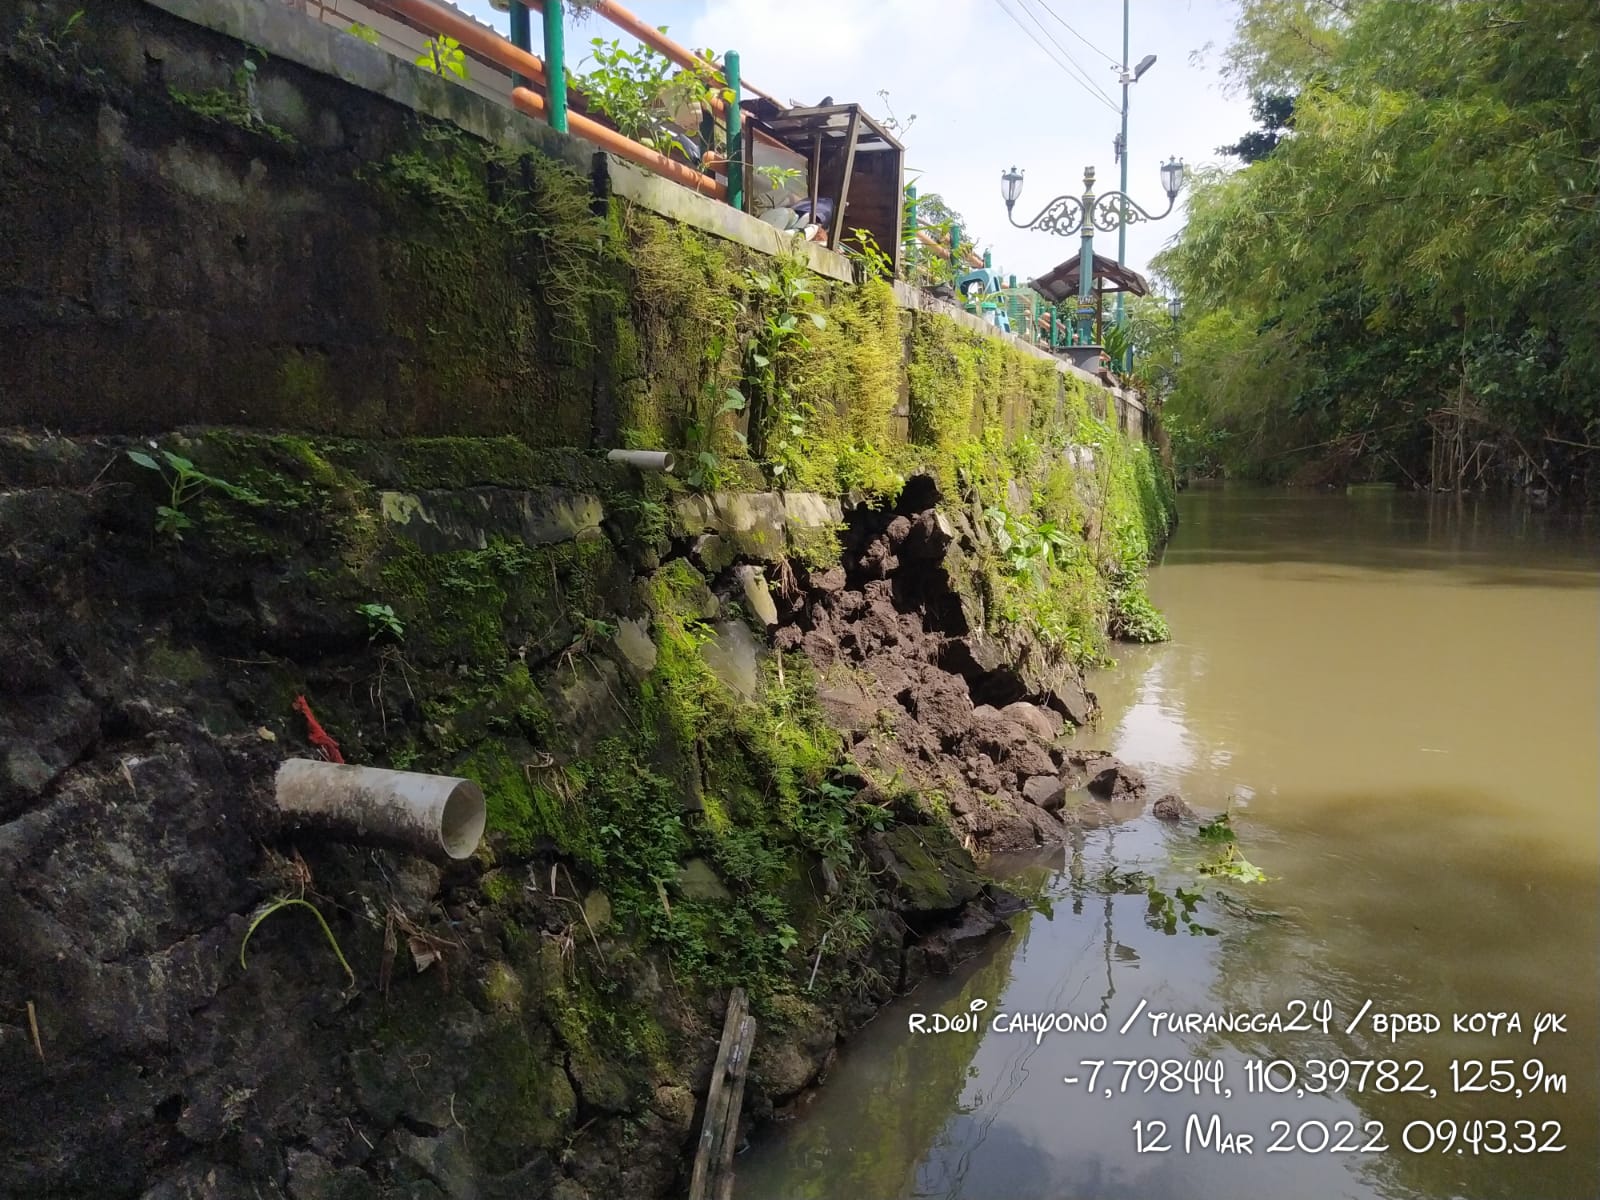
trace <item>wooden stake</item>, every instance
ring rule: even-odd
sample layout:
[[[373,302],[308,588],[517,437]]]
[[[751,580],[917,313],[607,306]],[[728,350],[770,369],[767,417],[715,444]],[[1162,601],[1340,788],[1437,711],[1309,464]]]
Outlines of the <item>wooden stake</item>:
[[[42,1064],[45,1062],[45,1055],[42,1046],[34,1001],[28,1000],[26,1006],[29,1026],[35,1048]]]
[[[730,996],[723,1033],[709,1086],[705,1116],[694,1165],[689,1200],[731,1200],[733,1181],[732,1161],[737,1142],[738,1122],[757,1022],[748,1014],[748,1000],[743,988],[734,988]]]

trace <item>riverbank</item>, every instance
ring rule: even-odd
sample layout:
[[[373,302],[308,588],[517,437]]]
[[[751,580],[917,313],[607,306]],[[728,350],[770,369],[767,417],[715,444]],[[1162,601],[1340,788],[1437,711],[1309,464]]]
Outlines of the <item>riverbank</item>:
[[[641,490],[638,477],[583,454],[534,454],[510,441],[450,439],[382,443],[209,431],[140,441],[13,435],[3,441],[0,520],[10,552],[0,653],[7,679],[0,855],[10,887],[0,917],[10,954],[0,968],[9,1074],[6,1188],[35,1195],[235,1195],[266,1182],[296,1198],[382,1195],[668,1195],[691,1147],[729,987],[749,988],[761,1023],[746,1114],[756,1122],[815,1081],[843,1036],[894,995],[974,952],[1016,904],[981,875],[971,851],[1063,836],[1067,827],[1026,789],[1037,776],[1091,765],[1047,749],[1045,736],[1087,700],[1068,640],[1047,637],[1056,607],[997,608],[1039,595],[1070,563],[1013,568],[981,526],[985,506],[915,479],[894,506],[844,510],[822,496]],[[271,773],[285,755],[314,755],[299,696],[348,761],[469,776],[487,793],[490,834],[477,856],[451,865],[285,830],[270,806]],[[871,691],[872,718],[841,708],[841,678],[890,680],[889,662],[918,663],[941,705],[965,703],[966,741],[957,744],[909,692]],[[1088,524],[1131,546],[1143,512],[1086,482]],[[1039,523],[1055,459],[1042,454],[1013,492],[1011,522]],[[170,488],[130,452],[211,481],[170,518]],[[1090,621],[1128,589],[1115,572],[1069,598]],[[305,899],[329,926],[294,906],[262,917],[280,899]]]
[[[1034,855],[1013,887],[1039,901],[975,961],[894,1004],[843,1050],[826,1083],[743,1157],[739,1200],[938,1195],[957,1200],[1043,1200],[1062,1195],[1169,1200],[1266,1200],[1287,1195],[1428,1199],[1592,1195],[1600,1178],[1592,1117],[1597,1108],[1600,849],[1594,807],[1600,776],[1596,746],[1594,517],[1390,492],[1336,493],[1230,487],[1182,493],[1179,528],[1150,575],[1150,594],[1173,624],[1171,643],[1116,648],[1117,669],[1087,675],[1102,715],[1067,745],[1106,748],[1144,773],[1152,791],[1177,790],[1204,816],[1230,808],[1239,848],[1268,878],[1246,886],[1197,872],[1217,847],[1140,810],[1100,810],[1105,826],[1076,828],[1062,848]],[[1332,1032],[1151,1033],[1147,1016],[1117,1035],[1139,1006],[1176,1013],[1282,1013],[1295,1000],[1328,1002],[1338,1019]],[[1559,1154],[1418,1153],[1431,1130],[1497,1121],[1558,1122]],[[1310,1063],[1403,1062],[1438,1094],[1349,1087],[1316,1093]],[[1231,1096],[1149,1087],[1136,1070],[1120,1092],[1118,1059],[1224,1071]],[[1384,1153],[1266,1153],[1284,1121],[1310,1145],[1381,1122]],[[1106,1035],[995,1032],[997,1013],[1106,1015]],[[1438,1013],[1444,1028],[1432,1035],[1344,1032],[1369,999],[1375,1011]],[[1524,1096],[1456,1089],[1451,1064],[1511,1059]],[[1254,1136],[1254,1154],[1226,1154],[1185,1139],[1190,1114],[1217,1115],[1228,1132]],[[967,1015],[982,1001],[981,1027],[957,1034],[915,1034],[911,1014]],[[1520,1013],[1523,1035],[1454,1030],[1453,1014]],[[1250,1065],[1278,1061],[1303,1073],[1287,1092],[1248,1088]],[[1133,1122],[1165,1122],[1171,1154],[1138,1154]],[[1530,1041],[1536,1013],[1565,1011],[1568,1034]],[[1151,903],[1149,884],[1193,898],[1191,917]],[[1537,1095],[1522,1072],[1564,1078],[1559,1090]],[[1100,1088],[1089,1094],[1084,1060],[1104,1060]],[[1506,772],[1508,744],[1522,770]]]

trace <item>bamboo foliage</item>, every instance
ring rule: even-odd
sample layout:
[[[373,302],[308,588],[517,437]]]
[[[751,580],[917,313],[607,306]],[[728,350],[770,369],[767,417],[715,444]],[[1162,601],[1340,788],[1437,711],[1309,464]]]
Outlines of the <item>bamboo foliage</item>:
[[[1194,176],[1187,229],[1157,266],[1186,296],[1185,356],[1202,360],[1206,314],[1225,310],[1271,334],[1242,351],[1259,360],[1293,350],[1300,380],[1262,378],[1272,395],[1223,397],[1199,380],[1185,401],[1229,413],[1266,407],[1278,413],[1284,442],[1307,432],[1286,429],[1309,410],[1303,389],[1324,382],[1321,432],[1343,436],[1400,421],[1408,445],[1382,440],[1383,453],[1409,458],[1405,471],[1427,472],[1427,419],[1465,387],[1486,431],[1506,447],[1516,441],[1593,444],[1600,404],[1600,10],[1588,0],[1470,0],[1421,4],[1408,0],[1246,0],[1222,69],[1239,87],[1289,87],[1295,94],[1292,133],[1246,170],[1205,169]]]

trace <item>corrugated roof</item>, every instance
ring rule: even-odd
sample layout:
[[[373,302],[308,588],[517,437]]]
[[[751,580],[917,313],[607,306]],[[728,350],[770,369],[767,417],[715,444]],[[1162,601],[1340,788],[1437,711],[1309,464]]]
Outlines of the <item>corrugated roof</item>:
[[[1030,281],[1029,285],[1054,303],[1078,296],[1080,283],[1079,265],[1081,253]],[[1150,284],[1142,275],[1118,264],[1114,261],[1097,253],[1093,255],[1093,280],[1104,281],[1106,292],[1126,292],[1133,295],[1144,296],[1150,293]]]

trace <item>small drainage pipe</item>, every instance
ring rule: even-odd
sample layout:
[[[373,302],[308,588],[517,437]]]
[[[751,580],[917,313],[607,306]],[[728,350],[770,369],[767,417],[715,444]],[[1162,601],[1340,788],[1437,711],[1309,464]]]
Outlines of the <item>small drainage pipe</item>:
[[[650,470],[670,473],[674,470],[675,460],[671,452],[614,449],[608,452],[607,459],[612,462],[623,463],[644,470]]]
[[[476,850],[486,825],[485,799],[478,784],[468,779],[294,758],[283,761],[276,775],[276,806],[288,820],[333,831],[397,844],[426,853],[442,852],[452,859],[466,859]]]

